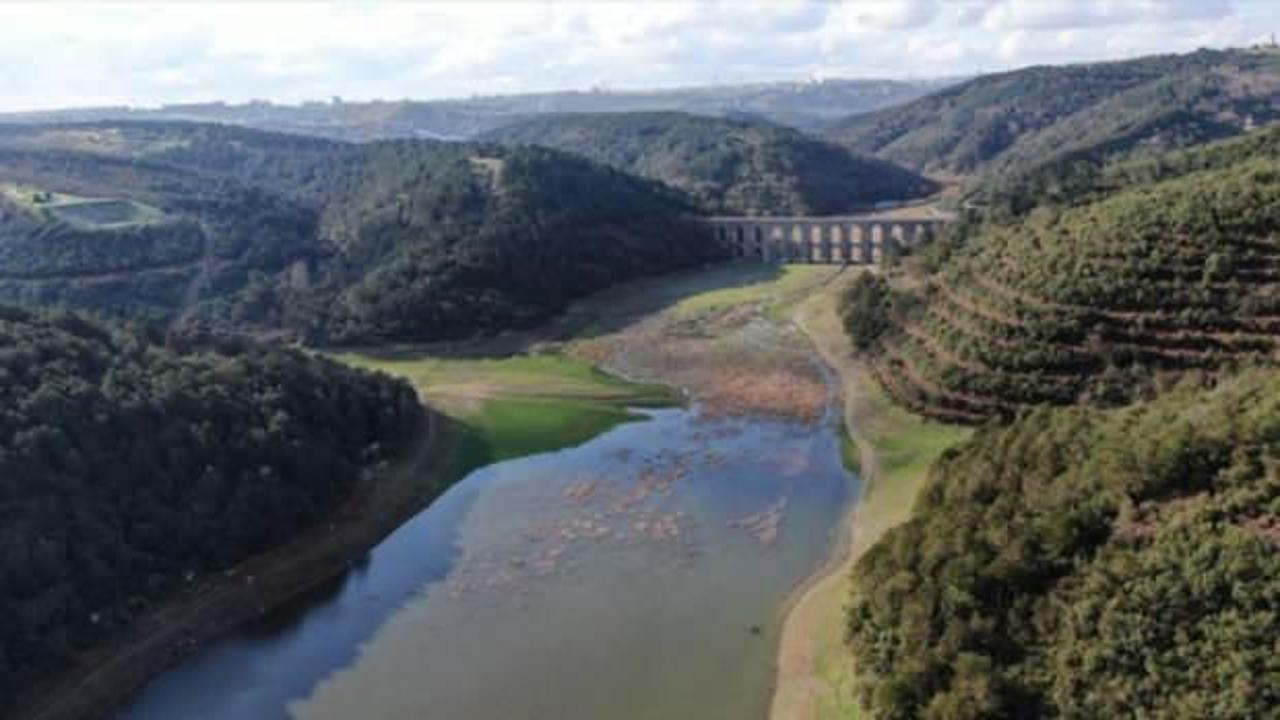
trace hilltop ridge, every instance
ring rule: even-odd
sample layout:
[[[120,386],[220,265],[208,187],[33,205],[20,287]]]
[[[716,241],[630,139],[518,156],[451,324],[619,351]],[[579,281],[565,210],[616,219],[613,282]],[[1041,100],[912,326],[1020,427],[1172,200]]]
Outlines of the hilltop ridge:
[[[854,116],[830,126],[826,138],[920,171],[951,177],[974,177],[976,185],[991,184],[1003,188],[1018,187],[1029,176],[1049,174],[1064,175],[1079,164],[1096,162],[1130,153],[1167,150],[1231,136],[1280,118],[1280,53],[1265,49],[1203,50],[1183,55],[1158,55],[1129,60],[1061,66],[1038,66],[981,76],[896,107]]]
[[[889,162],[852,153],[843,148],[808,137],[795,130],[756,121],[666,113],[550,114],[485,133],[480,139],[510,145],[538,145],[575,153],[628,172],[659,181],[688,193],[702,210],[714,214],[781,215],[832,214],[885,201],[907,200],[931,194],[939,188],[936,183]]]
[[[720,252],[686,219],[693,209],[674,191],[568,154],[543,149],[401,140],[359,145],[231,127],[182,123],[96,123],[0,127],[0,177],[4,178],[0,228],[0,299],[29,303],[64,304],[156,319],[193,331],[282,332],[320,342],[448,339],[522,326],[547,318],[570,300],[619,280],[708,261]],[[89,206],[135,210],[112,223],[84,214]]]

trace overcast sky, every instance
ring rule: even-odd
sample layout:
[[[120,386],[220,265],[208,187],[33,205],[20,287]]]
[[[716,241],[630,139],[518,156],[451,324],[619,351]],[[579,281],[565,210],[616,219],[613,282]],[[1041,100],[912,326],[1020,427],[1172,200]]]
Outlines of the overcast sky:
[[[292,102],[311,99],[433,98],[596,87],[615,89],[833,77],[919,78],[973,73],[1033,64],[1130,57],[1143,54],[1254,44],[1280,30],[1280,0],[945,0],[755,1],[569,2],[448,0],[416,3],[183,3],[0,4],[0,111],[108,104],[154,105],[170,102],[265,99]]]

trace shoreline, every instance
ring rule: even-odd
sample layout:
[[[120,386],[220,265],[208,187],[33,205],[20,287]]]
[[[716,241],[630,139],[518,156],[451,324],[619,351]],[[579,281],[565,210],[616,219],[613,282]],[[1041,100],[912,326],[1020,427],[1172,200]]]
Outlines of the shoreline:
[[[796,312],[795,324],[804,334],[835,381],[836,400],[840,409],[840,421],[858,448],[859,462],[859,485],[857,494],[836,527],[831,550],[821,565],[790,591],[779,610],[782,622],[776,645],[774,677],[769,696],[768,713],[770,720],[791,720],[817,716],[812,697],[821,689],[812,687],[817,680],[817,660],[813,652],[814,626],[826,619],[832,595],[841,590],[859,555],[855,551],[859,512],[878,478],[876,449],[854,425],[849,383],[853,379],[844,364],[838,362],[829,343],[838,342],[836,338],[821,339],[800,316],[815,299],[809,297]],[[844,592],[835,597],[842,605]]]
[[[106,645],[80,655],[71,667],[27,692],[4,716],[16,720],[82,720],[110,715],[153,678],[230,632],[342,576],[369,550],[456,481],[448,476],[451,445],[455,439],[447,418],[428,408],[418,437],[388,469],[383,482],[375,482],[357,492],[327,520],[285,544],[256,555],[221,573],[200,580],[195,587],[179,589]]]
[[[843,612],[853,569],[859,557],[889,529],[907,519],[933,459],[945,448],[966,437],[969,431],[924,420],[888,403],[855,355],[837,311],[839,292],[853,275],[843,282],[836,282],[805,299],[794,311],[794,320],[838,382],[841,419],[858,452],[860,485],[855,501],[845,514],[826,561],[793,589],[780,609],[783,620],[776,645],[774,678],[770,690],[768,717],[772,720],[812,720],[857,715],[852,691],[853,667],[843,643]]]
[[[0,708],[3,720],[90,720],[117,712],[146,684],[204,648],[267,614],[291,605],[342,576],[366,557],[369,551],[475,469],[504,457],[475,457],[476,433],[484,430],[410,376],[392,371],[413,383],[425,410],[414,440],[381,468],[377,480],[357,487],[349,498],[324,520],[283,544],[257,553],[231,568],[176,589],[108,642],[76,656],[69,667],[28,689],[8,707]],[[551,398],[594,400],[610,405],[618,401],[617,393],[633,395],[637,406],[663,406],[679,397],[664,386],[658,399],[653,388],[631,388],[609,392],[596,386],[554,385],[550,386],[540,385],[538,393],[500,392],[468,399],[544,400]],[[582,439],[558,437],[536,452],[578,444]],[[554,372],[538,376],[543,383],[556,380]],[[486,438],[500,451],[498,438]]]
[[[70,668],[28,692],[0,716],[17,720],[81,720],[110,715],[153,678],[217,639],[341,576],[381,540],[458,480],[455,452],[466,440],[457,420],[429,408],[418,439],[384,470],[384,480],[359,489],[332,517],[282,546],[265,551],[228,570],[177,590],[107,645],[78,656]],[[839,273],[780,296],[725,299],[725,308],[750,304],[808,340],[808,360],[821,370],[828,383],[828,419],[835,406],[858,451],[860,484],[855,498],[840,517],[820,566],[788,590],[777,610],[781,622],[773,649],[773,676],[764,706],[770,717],[791,720],[820,717],[818,710],[833,693],[821,672],[821,660],[835,657],[822,641],[834,640],[837,650],[843,650],[840,620],[850,568],[886,519],[880,488],[888,475],[900,486],[897,469],[882,476],[881,461],[900,455],[898,448],[886,454],[876,445],[887,436],[891,438],[918,430],[920,421],[904,422],[896,409],[880,407],[872,382],[854,360],[835,310],[835,300],[851,274]],[[663,384],[677,389],[681,385],[664,376]]]

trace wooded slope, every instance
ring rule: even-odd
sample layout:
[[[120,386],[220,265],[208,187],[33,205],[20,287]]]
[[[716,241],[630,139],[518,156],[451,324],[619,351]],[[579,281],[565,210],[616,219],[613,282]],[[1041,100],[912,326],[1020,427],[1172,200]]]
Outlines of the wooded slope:
[[[829,139],[921,171],[952,176],[982,176],[975,182],[999,190],[1018,189],[1028,177],[1067,175],[1078,162],[1096,162],[1137,151],[1165,150],[1227,137],[1280,118],[1280,54],[1270,50],[1202,50],[1191,54],[1154,56],[1125,61],[1062,66],[1038,66],[979,77],[900,106],[853,117],[827,131]]]
[[[0,127],[0,299],[37,304],[63,304],[155,318],[183,330],[287,333],[317,342],[439,340],[521,326],[544,319],[575,297],[632,277],[698,264],[722,254],[688,218],[694,210],[676,192],[570,155],[542,149],[397,140],[359,145],[228,127],[174,123],[110,124]]]
[[[802,215],[839,213],[885,201],[917,198],[935,192],[938,185],[892,163],[851,152],[839,146],[813,139],[795,130],[760,122],[698,116],[679,113],[550,114],[484,134],[483,139],[511,145],[530,144],[576,153],[627,172],[659,181],[688,193],[698,206],[711,214]]]
[[[848,638],[862,677],[859,693],[872,718],[995,718],[1053,717],[1268,718],[1280,704],[1280,434],[1280,374],[1256,370],[1206,388],[1189,383],[1151,401],[1119,410],[1043,409],[1008,427],[987,429],[937,463],[909,521],[888,534],[857,563],[848,615]]]
[[[376,482],[373,471],[419,434],[423,413],[412,388],[405,382],[357,371],[299,352],[261,348],[177,354],[144,333],[63,313],[38,313],[0,305],[0,616],[0,695],[8,697],[31,682],[66,665],[72,655],[110,637],[181,584],[222,569],[294,536],[333,512],[361,483]]]

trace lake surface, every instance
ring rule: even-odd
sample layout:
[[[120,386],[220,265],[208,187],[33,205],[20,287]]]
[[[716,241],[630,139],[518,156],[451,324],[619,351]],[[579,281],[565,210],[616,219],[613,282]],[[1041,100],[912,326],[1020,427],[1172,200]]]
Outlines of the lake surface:
[[[115,717],[135,719],[211,718],[263,719],[440,718],[449,720],[747,718],[766,715],[782,603],[789,591],[825,561],[848,503],[856,496],[856,479],[841,467],[835,431],[829,425],[740,418],[706,419],[687,409],[645,411],[646,420],[624,424],[579,447],[508,461],[475,471],[372,550],[362,566],[299,606],[282,610],[205,649],[150,684]]]

